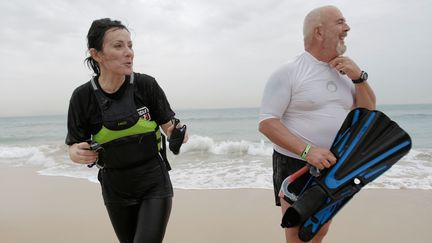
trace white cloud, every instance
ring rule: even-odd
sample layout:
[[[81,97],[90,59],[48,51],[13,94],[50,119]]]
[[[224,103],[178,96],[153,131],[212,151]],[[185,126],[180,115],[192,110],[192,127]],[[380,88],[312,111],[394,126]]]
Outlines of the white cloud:
[[[432,52],[428,47],[432,34],[430,11],[432,3],[426,0],[412,2],[384,0],[378,1],[358,1],[238,0],[202,1],[198,0],[92,1],[47,1],[34,1],[16,0],[0,2],[0,20],[3,25],[0,31],[0,85],[0,115],[19,115],[45,113],[66,113],[69,97],[74,88],[89,79],[91,73],[83,63],[86,53],[86,34],[93,19],[108,17],[121,20],[132,31],[135,51],[135,70],[155,76],[159,81],[174,108],[192,108],[258,106],[263,86],[271,72],[279,65],[302,51],[302,24],[304,15],[313,8],[330,3],[341,8],[352,29],[347,40],[349,55],[370,73],[372,87],[376,90],[379,103],[432,103],[429,65]]]

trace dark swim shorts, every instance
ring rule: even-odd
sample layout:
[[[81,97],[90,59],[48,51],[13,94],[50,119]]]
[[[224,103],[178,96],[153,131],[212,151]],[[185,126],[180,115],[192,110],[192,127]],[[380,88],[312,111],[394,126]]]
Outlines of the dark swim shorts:
[[[276,206],[280,206],[280,200],[279,193],[281,185],[284,179],[285,179],[290,175],[294,173],[306,165],[305,161],[290,157],[282,154],[274,150],[273,157],[273,179],[275,202]],[[307,173],[296,180],[290,184],[289,188],[291,192],[297,195],[301,192],[306,184],[310,180],[310,175],[311,174]],[[292,204],[294,202],[290,201],[288,203]]]

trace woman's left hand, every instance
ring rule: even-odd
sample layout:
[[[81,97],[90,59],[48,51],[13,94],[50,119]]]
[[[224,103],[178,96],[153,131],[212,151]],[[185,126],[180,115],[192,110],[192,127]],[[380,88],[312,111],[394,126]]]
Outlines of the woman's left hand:
[[[162,125],[161,126],[168,139],[169,139],[171,135],[173,130],[174,130],[174,124],[170,121]],[[186,143],[188,140],[188,134],[187,129],[184,137],[183,142],[184,143]],[[179,124],[178,122],[177,127],[181,127],[183,126],[180,122]]]

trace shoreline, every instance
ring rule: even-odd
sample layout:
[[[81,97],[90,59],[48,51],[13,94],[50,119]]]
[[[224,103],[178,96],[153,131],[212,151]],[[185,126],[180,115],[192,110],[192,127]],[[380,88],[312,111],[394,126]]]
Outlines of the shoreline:
[[[100,185],[83,179],[55,176],[45,176],[37,174],[36,169],[29,167],[10,167],[0,166],[0,191],[2,195],[0,210],[0,242],[16,243],[27,242],[38,243],[65,242],[117,242],[102,200]],[[279,227],[281,216],[280,209],[274,206],[272,189],[238,189],[196,190],[175,189],[173,207],[164,242],[171,243],[201,243],[284,242],[283,230]],[[334,219],[329,233],[324,242],[348,242],[352,243],[369,242],[428,242],[432,236],[429,226],[429,218],[432,214],[432,190],[390,189],[367,189],[359,193]]]

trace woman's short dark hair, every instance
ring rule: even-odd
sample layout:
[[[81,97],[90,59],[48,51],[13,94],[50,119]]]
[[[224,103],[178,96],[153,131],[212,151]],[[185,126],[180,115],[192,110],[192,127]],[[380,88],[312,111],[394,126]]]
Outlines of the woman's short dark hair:
[[[129,31],[120,21],[116,20],[112,20],[109,18],[104,18],[102,19],[94,20],[88,32],[87,37],[87,41],[88,51],[92,48],[98,51],[102,50],[105,33],[109,30],[113,28],[121,29],[125,29]],[[92,69],[96,75],[100,75],[100,71],[99,64],[90,56],[85,59],[85,63],[86,63],[88,67]]]

